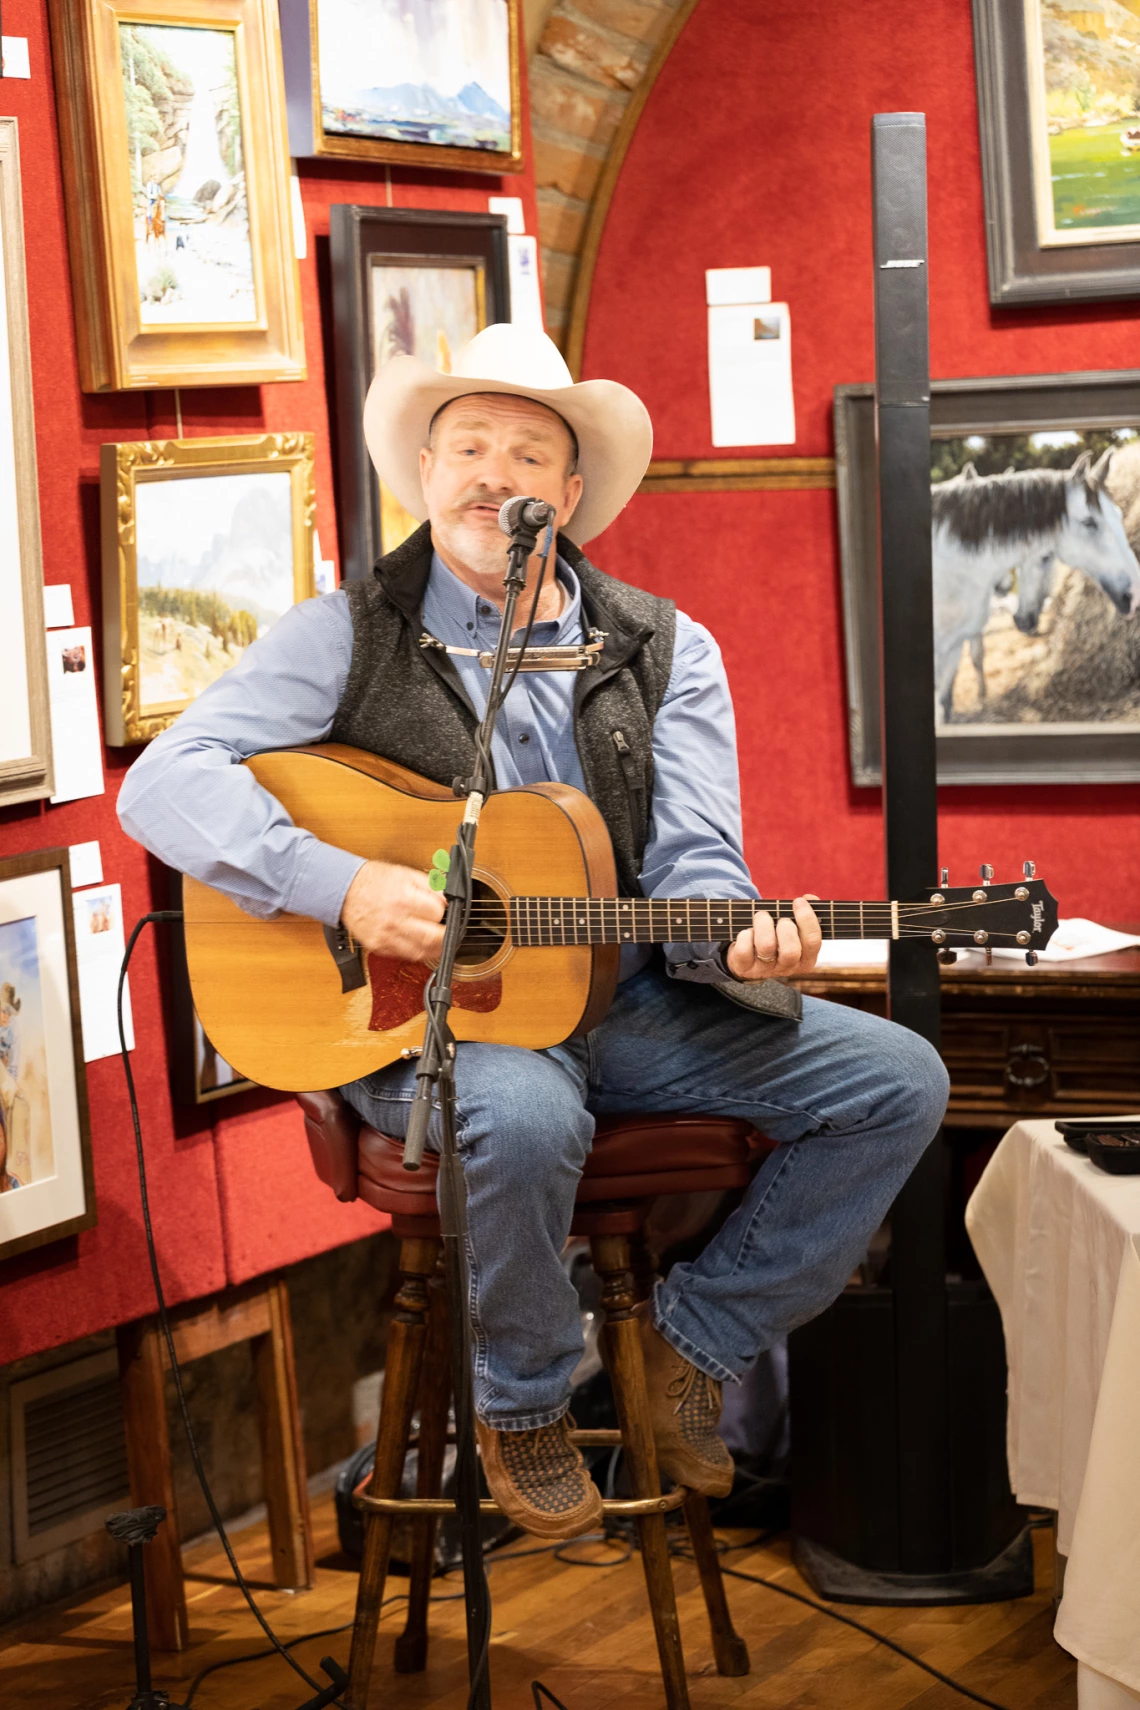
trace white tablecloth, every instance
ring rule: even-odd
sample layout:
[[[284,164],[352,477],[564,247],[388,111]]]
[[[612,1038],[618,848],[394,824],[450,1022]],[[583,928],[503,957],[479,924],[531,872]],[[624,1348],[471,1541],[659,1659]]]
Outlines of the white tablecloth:
[[[1069,1561],[1054,1636],[1078,1661],[1081,1708],[1140,1703],[1140,1176],[1109,1176],[1067,1146],[1051,1122],[1022,1122],[1007,1132],[969,1202],[965,1219],[974,1247],[1001,1311],[1009,1366],[1008,1455],[1011,1485],[1019,1501],[1057,1512],[1057,1548]]]

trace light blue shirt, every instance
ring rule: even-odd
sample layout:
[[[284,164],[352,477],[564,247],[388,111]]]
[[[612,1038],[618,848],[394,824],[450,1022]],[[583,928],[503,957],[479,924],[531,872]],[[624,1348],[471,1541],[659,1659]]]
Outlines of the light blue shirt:
[[[126,832],[169,865],[223,891],[250,914],[267,919],[287,910],[337,925],[347,889],[364,858],[327,844],[299,827],[240,762],[260,752],[327,740],[348,678],[353,639],[351,611],[343,590],[294,606],[141,754],[124,779],[117,805]],[[652,733],[655,774],[650,827],[640,878],[645,896],[752,898],[757,894],[743,856],[734,715],[720,653],[708,631],[678,611],[672,672]],[[549,780],[584,788],[572,717],[575,672],[519,674],[500,713],[492,748],[498,788]],[[448,645],[492,648],[498,635],[499,612],[434,559],[422,606],[425,629]],[[557,561],[564,605],[558,619],[534,624],[533,644],[569,643],[584,639],[579,584],[569,564]],[[667,946],[671,973],[705,981],[725,977],[712,944]],[[452,656],[465,690],[481,714],[490,673],[473,658]],[[648,946],[623,947],[623,979],[645,963]]]

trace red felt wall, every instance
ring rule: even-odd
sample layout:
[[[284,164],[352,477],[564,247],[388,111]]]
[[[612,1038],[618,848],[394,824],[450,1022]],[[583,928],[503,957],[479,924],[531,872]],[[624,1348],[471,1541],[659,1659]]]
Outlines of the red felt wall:
[[[624,163],[601,242],[587,322],[583,377],[606,375],[636,388],[652,411],[658,457],[726,456],[710,444],[704,268],[769,264],[775,298],[790,303],[798,442],[771,455],[831,453],[831,387],[873,378],[869,129],[875,111],[922,110],[928,121],[932,372],[937,378],[1140,367],[1136,302],[995,312],[988,301],[970,6],[963,0],[929,0],[902,8],[888,0],[801,0],[796,6],[700,0],[652,91]],[[669,595],[713,630],[724,648],[737,710],[748,852],[757,880],[770,893],[883,894],[879,792],[852,788],[847,753],[838,549],[834,494],[820,492],[639,496],[594,549],[608,570]],[[984,858],[1009,877],[1030,854],[1070,915],[1140,922],[1136,787],[1069,786],[944,789],[940,797],[940,848],[953,878],[968,879]]]
[[[169,1299],[185,1300],[372,1232],[385,1221],[367,1208],[340,1206],[309,1170],[299,1111],[291,1099],[258,1093],[184,1113],[171,1110],[156,947],[148,933],[135,953],[131,976],[137,1043],[133,1061],[142,1110],[154,1223]],[[88,397],[79,390],[47,14],[44,0],[4,0],[4,34],[29,38],[32,80],[0,82],[0,111],[19,119],[41,521],[46,581],[72,584],[76,624],[94,624],[101,705],[101,600],[98,467],[100,443],[173,435],[175,399],[170,391]],[[339,202],[486,211],[489,194],[522,195],[529,232],[537,230],[533,171],[518,175],[434,174],[345,164],[301,163],[309,254],[300,265],[308,377],[304,383],[181,391],[185,436],[308,429],[316,434],[317,519],[323,554],[338,559],[330,421],[336,408],[330,394],[331,312],[328,253],[329,206]],[[0,1363],[77,1338],[152,1310],[127,1098],[117,1058],[88,1066],[99,1225],[88,1232],[0,1265]],[[122,883],[126,923],[165,901],[153,862],[118,829],[114,799],[134,751],[107,749],[105,796],[57,806],[38,804],[0,811],[0,855],[99,838],[106,881]],[[529,134],[524,77],[524,136]]]

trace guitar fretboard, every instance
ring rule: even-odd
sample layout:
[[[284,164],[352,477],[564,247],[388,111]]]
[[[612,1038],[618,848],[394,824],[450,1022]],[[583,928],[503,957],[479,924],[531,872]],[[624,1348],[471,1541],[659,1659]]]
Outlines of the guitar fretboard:
[[[791,900],[785,899],[754,901],[743,900],[540,897],[513,896],[509,903],[511,936],[517,946],[687,942],[729,942],[750,925],[757,909],[768,911],[774,920],[794,918]],[[897,938],[898,934],[897,908],[888,901],[818,901],[812,904],[826,939]]]

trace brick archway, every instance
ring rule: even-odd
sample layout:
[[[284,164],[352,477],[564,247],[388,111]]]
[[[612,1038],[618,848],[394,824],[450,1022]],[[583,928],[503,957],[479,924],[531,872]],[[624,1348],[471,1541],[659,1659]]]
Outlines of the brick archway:
[[[542,272],[548,333],[562,347],[573,373],[578,374],[590,284],[601,231],[624,154],[655,78],[697,0],[554,0],[530,57],[529,80]]]

